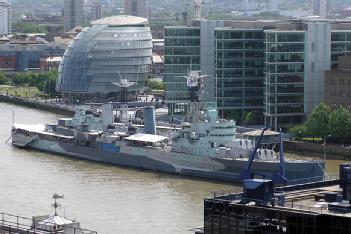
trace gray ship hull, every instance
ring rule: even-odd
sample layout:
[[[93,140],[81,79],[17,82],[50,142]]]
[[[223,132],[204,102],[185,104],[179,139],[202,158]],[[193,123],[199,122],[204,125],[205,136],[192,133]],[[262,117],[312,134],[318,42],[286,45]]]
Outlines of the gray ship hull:
[[[195,156],[170,152],[166,152],[160,153],[156,151],[144,152],[141,153],[133,148],[127,149],[122,152],[113,152],[105,151],[101,148],[96,148],[81,146],[69,143],[37,139],[33,139],[20,135],[12,135],[12,141],[13,145],[67,156],[75,158],[93,161],[127,167],[183,175],[221,181],[236,182],[240,182],[240,174],[246,166],[246,159],[238,160],[218,158],[214,158]],[[323,165],[319,165],[317,161],[285,161],[286,175],[289,180],[293,180],[307,178],[321,178],[324,174]],[[255,161],[253,164],[253,171],[262,173],[271,174],[279,172],[279,163],[276,161]]]

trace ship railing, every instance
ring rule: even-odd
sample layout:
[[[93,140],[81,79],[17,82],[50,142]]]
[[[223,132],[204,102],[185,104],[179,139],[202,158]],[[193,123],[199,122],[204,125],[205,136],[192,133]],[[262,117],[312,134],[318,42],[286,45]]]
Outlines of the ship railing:
[[[1,212],[0,215],[1,220],[0,221],[0,232],[3,231],[7,233],[16,233],[31,234],[35,234],[62,233],[58,231],[50,231],[42,230],[38,229],[37,224],[39,221],[43,224],[54,224],[52,223],[45,223],[41,220],[15,215],[10,214]],[[65,226],[65,230],[66,230],[71,234],[97,234],[97,232],[86,229],[84,229],[76,227]]]
[[[305,212],[323,214],[332,214],[346,216],[350,216],[350,209],[345,208],[341,208],[333,209],[332,210],[328,209],[328,206],[314,207],[306,205],[294,204],[297,201],[291,200],[283,206],[277,206],[280,208],[289,209],[287,210],[296,211]]]
[[[241,199],[242,197],[243,192],[243,188],[241,187],[236,187],[226,190],[216,191],[212,193],[211,194],[212,197],[216,199],[230,200],[234,200]]]

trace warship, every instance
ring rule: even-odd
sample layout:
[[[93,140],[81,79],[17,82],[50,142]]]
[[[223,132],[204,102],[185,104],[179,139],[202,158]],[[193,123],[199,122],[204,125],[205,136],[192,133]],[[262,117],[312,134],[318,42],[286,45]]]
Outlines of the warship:
[[[186,77],[190,93],[190,99],[186,116],[179,127],[168,126],[164,127],[157,126],[154,107],[143,107],[143,125],[133,125],[129,120],[127,107],[120,107],[116,109],[112,103],[103,104],[99,110],[93,110],[87,106],[77,107],[76,112],[73,118],[60,118],[56,124],[36,125],[27,125],[14,123],[12,130],[12,144],[19,147],[28,148],[81,159],[122,166],[183,175],[223,181],[240,182],[240,176],[247,164],[251,153],[257,155],[252,163],[252,171],[261,173],[267,178],[279,172],[280,161],[279,156],[272,148],[258,146],[255,140],[239,137],[236,131],[236,124],[234,120],[226,120],[219,118],[216,103],[202,101],[205,76],[201,76],[199,71],[189,71]],[[325,165],[323,161],[311,160],[303,160],[288,159],[284,160],[285,176],[288,180],[295,180],[309,178],[323,178]],[[120,121],[116,122],[117,114]]]

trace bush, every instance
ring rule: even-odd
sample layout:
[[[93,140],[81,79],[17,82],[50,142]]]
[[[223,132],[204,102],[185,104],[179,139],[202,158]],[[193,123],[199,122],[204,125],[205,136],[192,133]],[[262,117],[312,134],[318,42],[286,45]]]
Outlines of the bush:
[[[0,71],[0,85],[4,85],[8,84],[9,81],[8,80],[2,71],[1,73]]]
[[[145,84],[146,86],[152,90],[164,90],[165,86],[163,82],[162,81],[150,80],[150,79],[146,81]]]
[[[52,71],[48,71],[39,73],[35,73],[29,72],[17,74],[13,79],[12,83],[16,86],[27,86],[34,87],[38,88],[39,91],[44,91],[44,93],[49,94],[54,94],[56,93],[55,89],[58,72],[55,70],[50,70]]]

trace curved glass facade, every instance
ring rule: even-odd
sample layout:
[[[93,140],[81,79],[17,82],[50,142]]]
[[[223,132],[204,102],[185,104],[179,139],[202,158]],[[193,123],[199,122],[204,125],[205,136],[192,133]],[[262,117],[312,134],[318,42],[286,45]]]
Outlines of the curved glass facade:
[[[112,92],[117,92],[121,89],[113,83],[120,81],[120,76],[127,79],[132,82],[138,83],[128,90],[138,90],[144,86],[144,82],[148,77],[152,60],[152,37],[150,29],[146,23],[138,24],[123,24],[113,25],[109,23],[110,21],[106,20],[106,25],[100,22],[89,27],[80,32],[67,49],[59,69],[59,77],[56,88],[58,92],[75,93],[101,93],[106,94]]]

